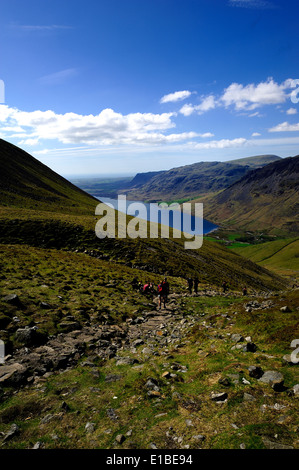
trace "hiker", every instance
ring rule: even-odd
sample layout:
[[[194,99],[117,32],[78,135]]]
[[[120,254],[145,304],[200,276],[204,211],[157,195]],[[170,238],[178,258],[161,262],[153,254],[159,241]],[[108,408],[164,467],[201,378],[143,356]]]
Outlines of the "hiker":
[[[149,282],[147,283],[143,286],[143,292],[144,294],[148,294],[150,290],[150,284]]]
[[[242,292],[243,292],[243,296],[247,295],[247,288],[248,287],[244,286]]]
[[[192,278],[188,278],[187,280],[188,284],[189,293],[192,294],[193,282]]]
[[[154,283],[150,283],[149,290],[150,293],[153,294],[154,294],[155,290],[154,285]]]
[[[224,294],[228,288],[227,282],[225,280],[222,285],[223,291]]]
[[[167,297],[169,293],[169,283],[167,282],[167,278],[163,278],[165,279],[159,283],[158,288],[159,305],[159,309],[161,309],[161,306],[163,300],[164,308],[166,308],[167,298]]]
[[[198,291],[198,288],[199,280],[197,276],[194,278],[194,291],[197,295]]]
[[[138,290],[138,281],[136,277],[134,277],[131,283],[132,289],[134,290]]]

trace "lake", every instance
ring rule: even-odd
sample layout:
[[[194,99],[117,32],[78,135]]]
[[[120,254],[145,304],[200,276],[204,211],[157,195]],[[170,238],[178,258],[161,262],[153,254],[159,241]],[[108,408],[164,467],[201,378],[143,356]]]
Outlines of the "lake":
[[[187,233],[199,235],[203,234],[207,234],[213,231],[218,228],[218,226],[204,219],[202,221],[202,225],[200,219],[192,215],[186,217],[190,220],[184,222],[184,231]],[[127,214],[136,217],[146,220],[150,221],[150,211],[152,205],[158,208],[158,204],[149,203],[145,203],[141,201],[132,201],[126,200],[126,208]],[[165,220],[167,220],[169,226],[178,230],[182,230],[183,213],[181,213],[181,220],[178,220],[178,217],[173,217],[172,211],[167,209],[161,209],[164,211],[168,211],[170,212],[168,216]],[[99,198],[97,197],[100,201],[104,203],[108,203],[112,204],[113,208],[117,210],[118,208],[118,199],[115,199],[107,197],[103,197]],[[143,213],[136,213],[136,209],[134,207],[134,203],[139,203],[146,207],[146,211]],[[159,214],[159,223],[161,223],[161,214]],[[123,209],[121,212],[125,212]],[[200,227],[199,231],[197,229]]]

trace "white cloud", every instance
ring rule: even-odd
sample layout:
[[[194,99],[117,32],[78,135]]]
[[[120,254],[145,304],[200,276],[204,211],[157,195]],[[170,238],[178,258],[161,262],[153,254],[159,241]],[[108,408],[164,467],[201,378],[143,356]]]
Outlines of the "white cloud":
[[[220,107],[232,107],[239,112],[243,111],[250,117],[262,117],[257,108],[269,105],[279,105],[286,102],[286,100],[291,98],[291,94],[290,90],[296,87],[297,81],[289,78],[280,84],[276,83],[272,78],[268,78],[266,81],[255,84],[253,83],[245,85],[236,82],[232,83],[225,89],[219,98],[212,94],[202,97],[200,104],[195,104],[187,103],[182,106],[179,112],[185,116],[189,116],[195,113],[202,114],[210,110]],[[295,114],[294,108],[287,113],[290,114]]]
[[[214,134],[213,134],[209,132],[201,134],[198,135],[202,138],[207,138],[214,137]]]
[[[39,144],[39,139],[37,138],[33,139],[35,138],[30,139],[29,137],[29,139],[25,139],[19,142],[18,145],[35,146]]]
[[[262,82],[256,85],[254,84],[249,84],[245,86],[237,83],[233,83],[227,88],[225,90],[220,100],[223,102],[226,107],[233,105],[236,110],[253,110],[263,105],[270,105],[284,103],[288,97],[285,90],[290,87],[290,82],[286,81],[280,85],[275,82],[271,77],[266,82]]]
[[[228,139],[223,139],[216,141],[217,140],[207,142],[205,143],[196,143],[192,145],[193,148],[198,149],[221,149],[235,147],[240,147],[247,143],[247,140],[244,138],[237,138],[232,140]]]
[[[200,135],[194,132],[173,133],[168,136],[163,133],[175,127],[175,123],[171,119],[174,113],[153,114],[149,113],[135,113],[123,115],[111,109],[105,109],[96,115],[80,115],[75,113],[57,114],[52,110],[26,112],[0,104],[0,128],[6,129],[10,127],[18,132],[9,136],[22,139],[22,144],[35,145],[42,140],[57,140],[64,144],[110,145],[117,144],[150,144],[173,143],[193,138]]]
[[[257,132],[253,132],[255,133],[252,133],[252,137],[256,137],[261,136],[261,134]]]
[[[288,122],[284,122],[274,127],[269,129],[269,132],[290,132],[299,131],[299,123],[293,124],[289,124]]]
[[[189,116],[195,112],[198,114],[203,114],[203,113],[215,108],[217,104],[215,97],[213,95],[209,95],[205,97],[204,97],[199,105],[186,104],[181,108],[179,112],[185,116]]]
[[[191,92],[187,90],[182,90],[184,91],[179,91],[165,95],[161,98],[160,103],[164,103],[181,101],[187,98],[191,95]]]
[[[191,116],[189,115],[193,114],[194,110],[194,106],[191,104],[185,104],[180,110],[179,112],[185,116]]]
[[[297,114],[297,109],[295,108],[289,108],[286,112],[286,114],[290,115],[294,115]]]

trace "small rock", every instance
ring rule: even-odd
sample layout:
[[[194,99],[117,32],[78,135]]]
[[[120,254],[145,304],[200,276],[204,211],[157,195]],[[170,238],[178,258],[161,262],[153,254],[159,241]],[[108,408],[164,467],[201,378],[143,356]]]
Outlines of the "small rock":
[[[109,383],[114,382],[115,382],[122,379],[122,376],[120,375],[114,374],[110,374],[105,377],[105,382]]]
[[[118,420],[118,416],[116,414],[114,409],[110,408],[107,410],[107,414],[110,419],[114,421]]]
[[[122,365],[131,365],[140,362],[136,359],[133,359],[129,357],[120,357],[122,358],[118,358],[116,364],[117,366]]]
[[[292,312],[291,311],[291,310],[288,306],[284,306],[280,308],[280,311],[286,313]]]
[[[151,390],[147,392],[148,397],[152,398],[156,398],[161,396],[160,392],[155,390]]]
[[[198,434],[200,435],[196,435],[192,436],[192,439],[199,441],[201,441],[201,442],[205,440],[205,436]]]
[[[162,378],[167,378],[165,379],[170,378],[171,375],[169,371],[167,371],[162,374]]]
[[[9,294],[3,298],[4,302],[6,302],[17,307],[22,307],[23,305],[18,296],[19,295],[13,294]]]
[[[294,449],[294,447],[276,442],[271,441],[265,438],[262,438],[262,440],[266,448],[271,449]]]
[[[149,448],[154,450],[157,449],[158,449],[158,448],[155,443],[150,443]]]
[[[243,397],[244,401],[250,402],[251,401],[256,401],[256,398],[252,395],[248,393],[244,393]]]
[[[20,434],[20,428],[14,423],[13,423],[10,428],[10,429],[4,437],[3,442],[5,442],[11,439]]]
[[[288,396],[293,397],[293,396],[298,397],[299,395],[299,384],[297,384],[293,386],[288,392]]]
[[[242,383],[246,385],[250,385],[250,382],[244,378],[242,378]]]
[[[61,409],[67,412],[68,410],[69,412],[70,408],[68,404],[67,404],[64,400],[61,405]]]
[[[145,355],[151,355],[153,352],[153,350],[148,347],[146,347],[142,349],[142,353]]]
[[[283,363],[287,364],[288,365],[293,365],[295,364],[292,359],[292,356],[287,354],[283,356]]]
[[[259,380],[261,382],[271,385],[274,390],[276,391],[280,391],[283,387],[284,379],[283,375],[279,372],[275,371],[266,371],[263,375]]]
[[[124,435],[122,434],[118,434],[120,435],[117,435],[115,439],[117,443],[122,444],[125,440],[126,439]]]
[[[249,376],[257,379],[261,378],[264,373],[262,369],[260,367],[256,366],[251,366],[248,368],[249,374]]]
[[[35,450],[37,449],[41,449],[43,446],[43,445],[39,440],[38,443],[37,441],[33,447],[31,448]]]
[[[141,339],[138,339],[132,342],[132,344],[133,347],[138,347],[139,345],[143,345],[144,343],[145,342]]]
[[[254,343],[250,342],[249,342],[243,347],[243,351],[246,352],[256,352],[258,348],[257,347]]]
[[[49,414],[47,415],[41,419],[40,424],[46,424],[50,422],[54,417],[54,416],[55,415]]]
[[[40,307],[44,309],[52,309],[52,306],[45,302],[40,302]]]
[[[231,336],[231,340],[236,343],[244,341],[244,337],[242,335],[238,334],[232,334]]]
[[[158,382],[154,379],[153,378],[149,378],[146,383],[145,386],[148,389],[153,390],[159,392]]]
[[[226,400],[228,397],[227,393],[223,392],[216,392],[212,391],[210,396],[211,398],[211,400],[218,402],[222,402]]]
[[[85,431],[88,433],[93,433],[95,430],[95,423],[91,422],[88,422],[85,426]]]

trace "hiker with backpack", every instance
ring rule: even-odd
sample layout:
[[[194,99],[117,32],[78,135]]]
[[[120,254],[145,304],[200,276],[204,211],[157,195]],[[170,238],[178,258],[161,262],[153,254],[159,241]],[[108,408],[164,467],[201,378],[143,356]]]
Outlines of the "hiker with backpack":
[[[148,294],[150,291],[150,284],[149,282],[147,283],[143,286],[143,292],[144,294]]]
[[[159,305],[159,309],[161,309],[161,306],[163,300],[164,308],[166,308],[166,305],[168,298],[167,299],[169,292],[169,284],[166,277],[164,280],[160,282],[157,289],[158,291]]]

